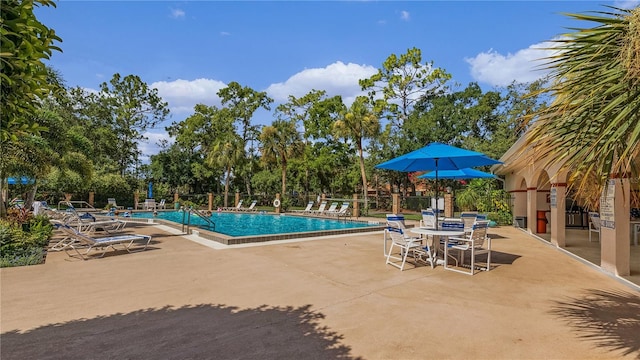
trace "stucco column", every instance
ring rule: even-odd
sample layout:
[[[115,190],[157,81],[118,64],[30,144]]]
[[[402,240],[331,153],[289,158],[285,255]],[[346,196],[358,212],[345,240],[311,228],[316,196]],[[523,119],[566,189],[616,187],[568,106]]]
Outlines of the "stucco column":
[[[566,216],[565,212],[566,206],[566,183],[555,183],[551,185],[550,194],[550,202],[551,242],[559,247],[566,247],[566,235],[565,228]]]
[[[240,194],[237,190],[235,194],[234,207],[238,208],[237,207],[240,199]]]
[[[212,193],[208,193],[208,211],[211,212],[213,211],[213,195]]]
[[[139,199],[139,195],[138,191],[135,191],[134,194],[134,209],[137,210],[138,210]]]
[[[537,188],[533,187],[527,189],[527,226],[529,233],[534,234],[536,233],[537,213]]]
[[[393,193],[392,195],[391,193],[392,199],[392,213],[395,214],[399,214],[401,210],[400,207],[400,198],[398,193]]]
[[[88,201],[89,205],[94,206],[94,201],[95,193],[92,191],[93,192],[89,192],[89,196]]]
[[[354,194],[353,197],[353,216],[357,218],[360,214],[359,213],[359,207],[358,194]]]
[[[600,212],[601,230],[600,234],[601,248],[601,263],[600,265],[603,270],[618,276],[626,276],[630,275],[630,235],[629,231],[630,227],[630,184],[628,179],[618,179],[609,179],[608,185],[604,188],[602,196],[600,200]]]

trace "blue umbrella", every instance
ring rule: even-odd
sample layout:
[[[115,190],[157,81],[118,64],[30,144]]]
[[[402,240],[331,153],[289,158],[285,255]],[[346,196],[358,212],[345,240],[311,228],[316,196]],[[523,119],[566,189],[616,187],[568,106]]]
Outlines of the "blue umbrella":
[[[438,172],[441,170],[456,170],[478,166],[499,164],[502,162],[489,158],[485,154],[435,142],[424,147],[401,156],[377,165],[376,168],[406,172],[423,171],[435,171],[434,177],[436,181],[436,214],[438,214],[438,208],[437,204],[438,194]]]
[[[23,176],[18,179],[13,177],[9,177],[8,176],[7,181],[9,185],[14,185],[20,183],[24,185],[28,184],[33,183],[33,179],[31,179],[25,176]]]
[[[497,176],[493,174],[469,168],[462,168],[464,169],[452,170],[443,170],[438,172],[438,177],[444,179],[462,179],[485,178],[497,178]],[[426,179],[436,179],[436,171],[432,171],[421,175],[417,178]]]

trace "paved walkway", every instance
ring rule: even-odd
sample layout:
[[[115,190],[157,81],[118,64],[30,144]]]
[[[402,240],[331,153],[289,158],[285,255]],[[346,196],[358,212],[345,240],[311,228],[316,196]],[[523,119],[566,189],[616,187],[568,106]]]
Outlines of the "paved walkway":
[[[65,253],[50,253],[45,265],[0,269],[1,359],[436,359],[640,359],[640,292],[511,227],[492,229],[495,269],[469,276],[426,266],[400,271],[383,263],[382,232],[258,246],[227,249],[207,248],[165,227],[141,226],[129,230],[153,235],[152,249],[141,253],[112,255],[87,261],[69,260]]]

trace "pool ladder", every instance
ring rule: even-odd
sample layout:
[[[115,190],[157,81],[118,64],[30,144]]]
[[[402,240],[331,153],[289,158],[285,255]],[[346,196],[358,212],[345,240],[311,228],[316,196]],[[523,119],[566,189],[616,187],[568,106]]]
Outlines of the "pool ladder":
[[[192,213],[198,216],[202,219],[208,224],[204,226],[206,227],[206,229],[211,231],[215,231],[215,222],[214,222],[200,210],[192,208],[188,208],[183,214],[183,224],[187,224],[187,233],[191,225],[190,218],[191,220],[191,215]],[[188,217],[186,222],[184,218],[186,216]],[[184,232],[184,228],[183,226],[183,230]]]

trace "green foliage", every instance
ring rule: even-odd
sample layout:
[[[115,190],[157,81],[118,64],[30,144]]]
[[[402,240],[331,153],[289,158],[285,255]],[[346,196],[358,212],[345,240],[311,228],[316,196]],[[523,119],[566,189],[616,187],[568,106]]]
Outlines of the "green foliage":
[[[0,102],[2,106],[2,116],[0,120],[0,143],[4,144],[9,141],[17,141],[17,135],[28,133],[36,133],[43,129],[37,122],[33,121],[33,115],[38,105],[38,101],[47,97],[52,90],[54,86],[48,82],[48,74],[42,59],[49,59],[54,51],[62,51],[53,43],[61,41],[54,30],[48,28],[37,20],[34,14],[34,6],[55,6],[55,2],[50,0],[2,0],[0,4]]]
[[[44,263],[44,250],[41,248],[35,247],[21,250],[16,250],[15,252],[5,253],[3,252],[0,258],[0,268],[8,267],[23,266],[36,265]]]
[[[43,250],[47,245],[53,230],[46,216],[36,216],[29,221],[28,231],[25,231],[20,225],[4,220],[0,220],[0,267],[40,264],[43,260]]]
[[[519,159],[534,145],[537,158],[549,160],[547,166],[557,165],[571,170],[577,185],[570,180],[570,187],[577,196],[589,201],[588,206],[595,207],[604,186],[612,174],[627,174],[635,178],[640,171],[636,161],[640,152],[640,72],[640,45],[639,39],[640,17],[640,7],[625,9],[609,7],[609,9],[588,14],[566,14],[572,19],[595,25],[589,28],[572,27],[572,32],[550,41],[554,44],[552,53],[546,60],[547,67],[551,70],[552,84],[546,91],[554,99],[549,107],[533,112],[528,120],[537,125],[531,127],[521,153],[515,154]]]

